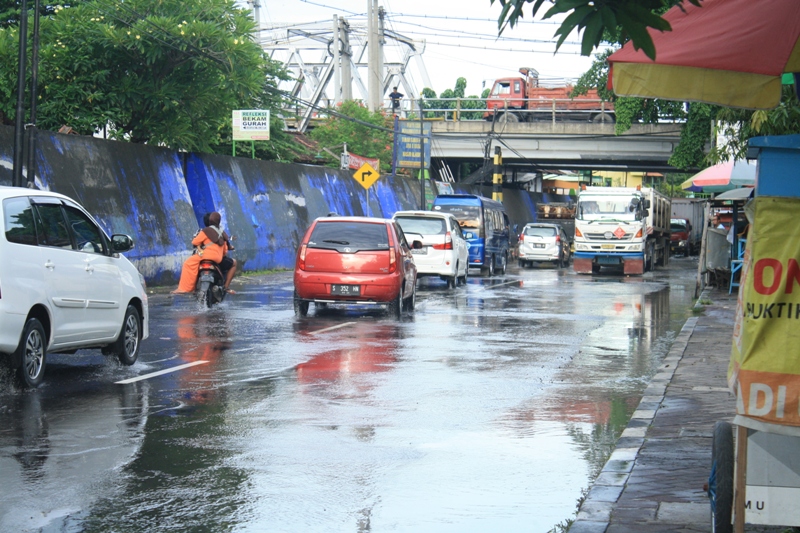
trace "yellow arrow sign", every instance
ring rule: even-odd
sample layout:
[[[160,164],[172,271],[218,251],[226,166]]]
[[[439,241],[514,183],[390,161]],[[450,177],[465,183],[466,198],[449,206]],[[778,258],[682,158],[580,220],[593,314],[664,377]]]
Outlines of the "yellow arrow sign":
[[[374,169],[369,163],[364,163],[353,175],[354,179],[366,189],[368,189],[380,178],[379,172]]]

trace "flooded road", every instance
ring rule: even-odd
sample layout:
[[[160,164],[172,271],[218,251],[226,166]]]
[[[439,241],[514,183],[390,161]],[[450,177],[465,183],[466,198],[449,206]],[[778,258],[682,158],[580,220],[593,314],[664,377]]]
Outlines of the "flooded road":
[[[691,311],[697,262],[691,258],[673,258],[669,268],[630,279],[610,272],[590,277],[548,267],[509,270],[507,275],[489,279],[471,276],[468,285],[451,291],[440,280],[420,280],[416,313],[397,321],[376,310],[311,309],[308,318],[293,317],[291,273],[244,280],[240,292],[209,312],[188,298],[159,294],[150,296],[151,333],[136,364],[127,368],[94,352],[51,356],[43,387],[26,392],[16,389],[7,369],[0,376],[0,531],[106,532],[110,531],[401,532],[547,532],[573,517],[578,500],[606,461],[649,381]]]

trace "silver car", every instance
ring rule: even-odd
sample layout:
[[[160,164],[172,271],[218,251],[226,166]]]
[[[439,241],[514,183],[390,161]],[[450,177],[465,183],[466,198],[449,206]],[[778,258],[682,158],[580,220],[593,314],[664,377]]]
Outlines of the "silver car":
[[[558,267],[568,266],[571,254],[570,242],[563,228],[559,224],[539,223],[529,223],[523,229],[520,235],[518,256],[520,268],[531,266],[533,262],[552,262]]]
[[[468,253],[469,246],[455,217],[451,213],[420,211],[398,211],[393,218],[400,226],[409,241],[419,240],[423,244],[422,248],[412,250],[418,278],[425,276],[438,276],[448,284],[448,288],[454,288],[460,284],[466,284],[469,266]]]

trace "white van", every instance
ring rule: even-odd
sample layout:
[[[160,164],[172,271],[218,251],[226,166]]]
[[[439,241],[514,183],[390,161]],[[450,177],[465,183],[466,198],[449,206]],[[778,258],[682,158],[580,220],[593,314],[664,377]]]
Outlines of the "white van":
[[[47,353],[70,353],[82,348],[101,348],[104,354],[115,354],[123,364],[130,365],[137,360],[140,344],[149,334],[148,303],[144,279],[133,264],[120,254],[133,248],[133,241],[128,235],[114,234],[110,239],[95,221],[78,203],[63,195],[51,192],[0,186],[0,355],[5,355],[23,387],[34,387],[40,384],[44,374]]]

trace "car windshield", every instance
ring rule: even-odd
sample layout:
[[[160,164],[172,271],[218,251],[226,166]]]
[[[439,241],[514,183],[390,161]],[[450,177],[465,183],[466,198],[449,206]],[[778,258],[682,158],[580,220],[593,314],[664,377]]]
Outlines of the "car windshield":
[[[422,235],[444,235],[446,232],[446,226],[445,221],[441,218],[434,217],[410,216],[400,216],[396,218],[404,233],[412,233]]]
[[[479,206],[451,205],[440,205],[439,207],[441,211],[448,212],[454,215],[462,229],[479,229],[481,226],[481,211]]]
[[[632,221],[636,220],[637,207],[632,196],[624,195],[615,196],[613,195],[596,195],[578,199],[578,218],[584,220],[601,220],[608,219],[620,221]]]
[[[312,248],[342,249],[347,247],[351,250],[385,250],[389,248],[388,235],[385,224],[349,221],[320,221],[316,225],[307,245]]]
[[[527,226],[524,231],[524,235],[528,236],[551,237],[556,235],[556,229],[552,227],[547,227]]]

